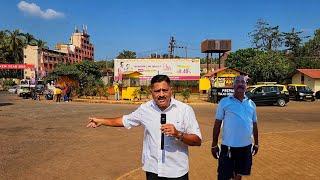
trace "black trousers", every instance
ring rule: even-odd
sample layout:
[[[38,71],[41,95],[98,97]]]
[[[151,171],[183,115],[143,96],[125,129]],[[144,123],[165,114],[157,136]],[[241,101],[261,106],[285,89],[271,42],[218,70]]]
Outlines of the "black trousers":
[[[149,172],[146,172],[146,179],[149,180],[189,180],[188,175],[188,173],[182,176],[177,178],[172,178],[160,177],[159,178],[157,174]]]

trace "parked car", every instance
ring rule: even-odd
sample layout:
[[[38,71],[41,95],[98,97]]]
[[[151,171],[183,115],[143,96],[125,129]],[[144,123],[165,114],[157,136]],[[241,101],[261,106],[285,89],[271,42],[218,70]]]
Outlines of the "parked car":
[[[246,95],[249,98],[257,104],[274,104],[282,107],[286,105],[289,101],[289,93],[285,86],[286,85],[274,84],[260,84],[258,85],[248,86],[247,90]]]
[[[308,100],[315,101],[315,97],[314,93],[307,85],[301,84],[288,84],[289,95],[290,97],[291,98],[298,101],[301,100]]]
[[[31,95],[31,88],[30,87],[22,86],[20,90],[19,96],[20,96],[26,99],[31,97],[32,93]]]
[[[9,93],[13,93],[16,94],[17,92],[18,85],[13,85],[15,86],[10,87],[8,90]]]
[[[35,87],[35,90],[38,94],[43,95],[45,89],[45,85],[41,84],[37,84]]]

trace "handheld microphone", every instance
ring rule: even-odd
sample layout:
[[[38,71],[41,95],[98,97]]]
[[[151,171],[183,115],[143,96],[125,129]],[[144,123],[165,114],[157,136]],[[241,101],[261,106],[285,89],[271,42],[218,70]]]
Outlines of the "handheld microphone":
[[[160,120],[161,124],[166,124],[166,114],[161,114],[161,119]],[[164,134],[162,131],[161,136],[161,150],[165,149],[164,148]]]

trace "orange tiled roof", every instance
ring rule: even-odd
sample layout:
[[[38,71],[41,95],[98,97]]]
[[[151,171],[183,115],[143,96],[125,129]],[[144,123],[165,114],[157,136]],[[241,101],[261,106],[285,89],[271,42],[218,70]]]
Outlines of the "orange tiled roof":
[[[316,78],[314,79],[320,78],[320,69],[297,69],[298,71],[312,78]]]

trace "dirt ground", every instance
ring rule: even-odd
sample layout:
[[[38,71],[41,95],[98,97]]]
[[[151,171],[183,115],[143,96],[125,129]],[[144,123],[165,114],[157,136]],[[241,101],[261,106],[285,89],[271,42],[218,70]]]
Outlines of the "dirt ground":
[[[23,99],[4,93],[0,93],[0,179],[6,180],[19,179],[95,179],[99,180],[110,179],[145,179],[144,173],[141,169],[142,128],[135,128],[128,130],[121,128],[102,127],[95,129],[89,129],[85,127],[89,116],[111,117],[129,113],[139,105],[117,104],[94,104],[79,102],[57,103],[49,101],[37,101]],[[320,173],[320,101],[312,102],[300,102],[290,101],[287,107],[267,106],[261,106],[257,107],[260,135],[260,149],[253,163],[252,175],[246,179],[319,179]],[[217,161],[212,158],[210,154],[211,137],[216,105],[208,103],[196,103],[191,105],[195,111],[201,128],[203,139],[202,147],[190,147],[190,179],[203,180],[216,178]]]

